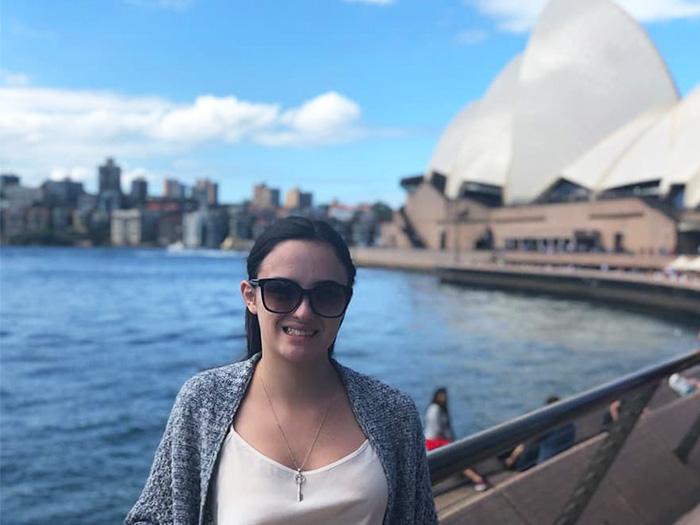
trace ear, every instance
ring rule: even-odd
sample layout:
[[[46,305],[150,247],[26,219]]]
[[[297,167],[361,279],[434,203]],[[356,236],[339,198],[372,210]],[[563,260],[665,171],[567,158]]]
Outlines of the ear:
[[[257,315],[256,289],[246,280],[242,280],[240,284],[240,289],[243,300],[246,307],[252,315]]]

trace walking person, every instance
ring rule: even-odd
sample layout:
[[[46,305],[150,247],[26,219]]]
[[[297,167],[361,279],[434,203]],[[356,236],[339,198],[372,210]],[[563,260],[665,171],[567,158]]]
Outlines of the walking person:
[[[424,432],[427,450],[432,450],[453,442],[455,438],[448,409],[448,399],[446,387],[439,387],[434,393],[431,402],[426,411]],[[478,492],[483,492],[489,488],[489,484],[487,480],[475,470],[471,468],[467,468],[461,474],[472,482],[474,490]]]
[[[338,363],[333,357],[334,344],[352,295],[356,271],[345,242],[328,224],[293,216],[273,224],[256,241],[247,259],[247,278],[239,284],[246,311],[247,359],[200,373],[188,380],[179,392],[143,492],[126,518],[126,524],[180,524],[255,525],[332,523],[378,525],[437,524],[420,418],[412,399],[393,388]]]

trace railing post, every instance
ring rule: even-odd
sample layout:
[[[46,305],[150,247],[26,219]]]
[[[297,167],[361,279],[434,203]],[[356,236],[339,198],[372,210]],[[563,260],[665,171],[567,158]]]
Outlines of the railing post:
[[[687,464],[690,453],[697,444],[700,439],[700,413],[698,415],[688,431],[682,439],[678,446],[674,451],[676,455],[682,463]]]
[[[630,434],[644,409],[652,397],[659,383],[655,382],[641,391],[638,395],[623,403],[619,420],[612,425],[606,437],[594,454],[587,468],[554,524],[555,525],[574,525],[581,516]]]

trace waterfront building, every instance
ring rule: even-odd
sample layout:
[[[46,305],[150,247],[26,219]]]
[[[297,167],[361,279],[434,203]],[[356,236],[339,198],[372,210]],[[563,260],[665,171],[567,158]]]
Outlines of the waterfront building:
[[[218,184],[213,182],[208,179],[198,179],[192,191],[192,197],[197,203],[199,207],[216,207],[218,204]]]
[[[401,183],[409,195],[391,224],[382,225],[382,242],[394,245],[459,250],[486,248],[547,251],[597,251],[656,254],[684,250],[696,251],[700,243],[700,224],[682,218],[693,209],[700,209],[700,86],[681,101],[664,61],[642,27],[610,0],[551,0],[541,13],[524,51],[510,61],[481,98],[462,109],[442,134],[424,174],[404,178]]]
[[[342,222],[351,222],[355,214],[356,208],[353,206],[340,203],[337,199],[333,199],[326,209],[326,214],[329,219],[331,219]]]
[[[72,230],[72,220],[73,216],[71,208],[65,207],[51,207],[51,226],[54,233],[66,233],[70,230]]]
[[[148,196],[148,184],[147,180],[141,177],[137,177],[131,181],[130,202],[131,205],[140,207],[144,206],[147,200]]]
[[[378,223],[377,218],[370,207],[364,207],[356,212],[351,225],[351,232],[352,244],[356,246],[370,246],[374,245],[378,227]]]
[[[255,208],[264,209],[276,209],[279,207],[280,195],[280,190],[277,188],[271,188],[264,184],[254,185],[253,194],[253,201],[252,203]]]
[[[84,193],[79,195],[77,201],[77,209],[82,212],[90,212],[96,209],[97,205],[97,198],[94,194]]]
[[[248,211],[248,206],[245,202],[244,204],[232,205],[227,206],[226,208],[228,215],[228,226],[229,236],[235,239],[253,239],[253,225],[255,221],[255,217]]]
[[[14,174],[6,173],[0,175],[0,193],[5,187],[16,186],[20,184],[20,177]]]
[[[15,239],[29,233],[34,234],[38,232],[44,233],[50,229],[50,210],[44,206],[44,194],[41,188],[34,188],[22,186],[19,177],[12,175],[5,175],[0,192],[0,241],[5,242],[11,242]]]
[[[110,232],[111,244],[117,246],[138,246],[147,243],[152,243],[156,241],[157,223],[157,218],[156,214],[147,210],[138,209],[113,210],[110,221]]]
[[[228,215],[225,209],[221,208],[203,208],[185,214],[183,218],[183,244],[188,248],[201,248],[218,249],[228,234]]]
[[[26,209],[26,214],[25,233],[30,235],[39,234],[45,234],[51,231],[51,212],[50,208],[43,206],[32,206]]]
[[[186,196],[186,189],[184,185],[177,180],[173,179],[166,178],[164,181],[164,190],[163,192],[164,198],[172,200],[184,200]]]
[[[71,211],[71,217],[70,221],[74,232],[81,235],[85,235],[89,232],[91,215],[90,211],[85,211],[80,209],[76,209]]]
[[[112,158],[107,158],[104,164],[98,167],[98,194],[102,194],[106,192],[114,192],[121,195],[121,175],[122,171],[120,167],[116,164]]]
[[[43,202],[43,193],[41,189],[28,187],[15,183],[3,186],[0,196],[0,206],[3,208],[25,208]]]
[[[285,208],[295,210],[304,210],[312,207],[312,202],[313,200],[311,192],[303,192],[297,187],[293,187],[287,192],[285,200]]]
[[[122,208],[122,194],[114,190],[106,190],[98,194],[97,199],[96,209],[99,213],[109,217],[116,210]]]
[[[183,213],[186,205],[185,201],[171,198],[161,197],[163,198],[152,198],[147,201],[146,206],[147,210],[156,214],[158,218],[157,225],[156,242],[162,246],[167,246],[174,243],[182,241]]]
[[[83,183],[71,180],[68,176],[62,180],[47,180],[42,184],[45,200],[50,206],[63,206],[71,208],[77,207],[78,199],[84,192]]]
[[[10,207],[0,209],[0,241],[5,242],[9,242],[25,233],[25,220],[26,210],[23,208],[8,208]]]

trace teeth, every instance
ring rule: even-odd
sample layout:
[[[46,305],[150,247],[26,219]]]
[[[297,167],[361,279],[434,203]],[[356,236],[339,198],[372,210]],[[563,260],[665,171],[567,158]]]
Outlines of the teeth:
[[[296,329],[288,327],[285,327],[284,330],[288,335],[297,336],[309,336],[313,335],[314,331],[308,331]]]

